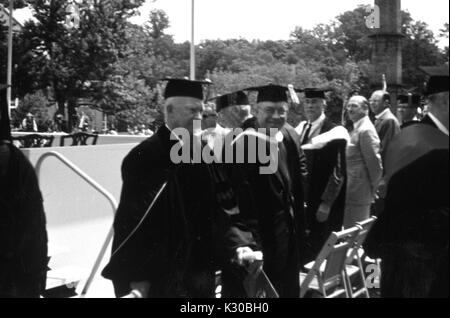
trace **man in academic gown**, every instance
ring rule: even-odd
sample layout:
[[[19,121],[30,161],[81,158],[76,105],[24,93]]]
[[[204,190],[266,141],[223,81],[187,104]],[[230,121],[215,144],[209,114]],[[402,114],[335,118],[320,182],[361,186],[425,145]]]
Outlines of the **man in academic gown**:
[[[0,298],[38,298],[45,290],[48,258],[47,257],[47,241],[46,222],[42,197],[33,167],[21,151],[12,145],[5,86],[0,85]]]
[[[373,258],[381,258],[381,289],[382,297],[399,298],[449,297],[449,269],[448,264],[449,252],[448,248],[449,240],[449,201],[448,197],[449,187],[449,95],[448,66],[442,67],[423,68],[430,76],[427,86],[426,94],[430,107],[430,112],[420,123],[407,127],[392,143],[388,151],[386,163],[387,192],[385,208],[372,230],[366,242],[365,251]]]
[[[251,105],[250,105],[247,94],[243,91],[238,91],[231,93],[222,95],[211,99],[211,101],[215,103],[217,112],[220,113],[220,122],[226,127],[232,129],[240,128],[244,122],[252,118],[253,117]]]
[[[256,249],[262,251],[264,262],[263,269],[281,298],[295,298],[299,296],[299,273],[302,262],[305,226],[304,211],[303,175],[304,171],[303,153],[298,142],[298,137],[294,129],[286,124],[288,107],[287,88],[275,85],[269,85],[262,87],[250,88],[249,91],[258,91],[256,116],[244,123],[246,130],[233,140],[234,162],[230,167],[233,187],[237,195],[240,213],[232,217],[233,225],[244,232],[250,232],[257,245]],[[233,296],[240,296],[235,289]],[[244,160],[235,159],[239,157]],[[224,286],[226,292],[226,282]]]
[[[326,99],[325,94],[327,90],[315,89],[305,89],[305,112],[307,120],[300,123],[296,130],[298,134],[307,159],[308,176],[307,180],[307,205],[306,214],[309,233],[309,261],[315,259],[332,231],[340,231],[342,227],[345,204],[346,182],[346,148],[347,142],[350,138],[346,129],[331,122],[325,115]]]
[[[203,82],[183,80],[169,80],[165,92],[166,125],[162,126],[155,135],[142,143],[130,152],[125,159],[122,167],[123,185],[120,203],[114,223],[115,234],[110,262],[103,271],[103,276],[113,281],[116,294],[121,297],[132,292],[138,297],[155,297],[159,298],[174,297],[213,297],[215,289],[215,273],[223,259],[234,257],[232,253],[228,254],[224,242],[224,234],[227,229],[228,214],[236,213],[233,194],[224,178],[218,175],[213,165],[207,165],[203,163],[191,163],[191,159],[199,155],[193,136],[201,131],[201,116],[203,109]],[[187,161],[179,162],[178,153],[187,150]],[[188,132],[187,138],[178,139],[179,134]]]
[[[397,117],[401,125],[401,129],[405,128],[409,126],[418,122],[419,121],[418,116],[418,111],[417,111],[421,104],[421,95],[417,94],[402,94],[397,97],[398,104],[397,111]]]

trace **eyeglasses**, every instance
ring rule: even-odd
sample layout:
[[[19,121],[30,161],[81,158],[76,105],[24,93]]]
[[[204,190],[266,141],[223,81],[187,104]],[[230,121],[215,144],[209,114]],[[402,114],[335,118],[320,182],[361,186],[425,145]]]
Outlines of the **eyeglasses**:
[[[268,115],[274,115],[276,111],[280,115],[284,115],[286,114],[286,110],[287,109],[283,108],[268,107],[264,109],[264,112]]]

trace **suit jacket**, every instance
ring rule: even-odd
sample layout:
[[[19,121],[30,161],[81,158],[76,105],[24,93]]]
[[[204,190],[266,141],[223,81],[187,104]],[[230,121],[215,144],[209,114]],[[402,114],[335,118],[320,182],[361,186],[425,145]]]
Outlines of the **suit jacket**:
[[[382,176],[383,171],[381,157],[379,152],[380,146],[380,140],[374,127],[368,116],[359,121],[350,135],[350,142],[347,148],[346,159],[347,157],[347,183],[346,204],[357,205],[370,205],[372,202]]]
[[[392,140],[401,130],[398,120],[391,111],[390,109],[386,109],[388,110],[379,118],[375,120],[375,127],[381,142],[381,147],[380,152],[382,159],[384,165],[386,153],[390,143]]]
[[[216,182],[213,165],[186,163],[175,165],[170,158],[170,149],[177,142],[170,140],[170,130],[164,125],[151,137],[132,150],[125,159],[122,167],[123,185],[120,203],[114,222],[115,234],[112,249],[113,253],[109,263],[103,271],[103,276],[113,281],[117,295],[122,296],[130,292],[129,282],[149,281],[151,285],[150,297],[213,297],[215,284],[215,271],[224,257],[221,253],[225,251],[224,239],[228,217],[221,205],[222,198],[229,198],[233,194],[223,187],[227,184]],[[139,223],[165,182],[166,187],[148,215],[134,234],[122,245]]]

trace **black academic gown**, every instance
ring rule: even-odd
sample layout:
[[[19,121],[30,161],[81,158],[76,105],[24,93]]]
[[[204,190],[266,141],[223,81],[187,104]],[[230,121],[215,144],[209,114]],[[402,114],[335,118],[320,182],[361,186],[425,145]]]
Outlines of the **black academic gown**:
[[[340,231],[342,228],[345,205],[346,183],[346,140],[334,140],[329,142],[326,146],[320,149],[310,150],[305,150],[305,154],[307,159],[308,174],[307,183],[307,208],[306,212],[307,222],[307,226],[310,233],[308,240],[309,249],[308,254],[308,261],[315,259],[332,231]],[[318,222],[316,216],[319,207],[324,199],[332,203],[329,217],[327,221],[322,223]],[[320,134],[325,133],[338,126],[325,118]]]
[[[244,232],[248,232],[255,241],[257,246],[255,248],[262,251],[264,255],[264,269],[268,277],[281,297],[288,298],[296,298],[299,294],[299,281],[298,277],[301,264],[302,250],[304,235],[304,201],[301,159],[303,155],[298,144],[296,144],[292,135],[297,135],[292,127],[287,126],[282,130],[285,137],[283,142],[279,144],[279,153],[278,168],[275,174],[265,175],[260,174],[260,163],[252,164],[246,159],[244,164],[233,164],[229,168],[234,189],[237,195],[240,214],[232,217],[233,226]],[[227,291],[227,284],[225,283],[224,289],[225,296],[245,296],[245,293],[236,291]],[[248,139],[244,136],[245,153],[247,154]],[[256,128],[256,120],[252,119],[250,127]]]
[[[0,298],[38,298],[45,290],[48,258],[47,251],[47,243],[46,220],[43,205],[43,201],[34,169],[26,157],[15,147],[9,144],[9,158],[0,158],[0,172],[6,167],[6,174],[0,174]]]
[[[389,180],[385,208],[369,235],[365,244],[365,249],[369,256],[382,259],[381,291],[382,297],[391,298],[401,298],[448,297],[449,275],[448,261],[449,227],[448,215],[449,211],[449,161],[448,138],[435,127],[431,119],[426,118],[423,122],[414,127],[419,127],[425,125],[433,129],[435,133],[421,139],[416,136],[408,138],[414,142],[418,141],[425,146],[413,147],[427,150],[405,155],[406,165],[401,165],[401,160],[394,165],[392,170],[388,165],[388,174]],[[399,140],[408,140],[405,131],[411,133],[411,126],[400,134]],[[397,142],[393,145],[400,148],[398,153],[403,153],[409,151],[401,149],[402,142]]]
[[[122,296],[130,292],[130,282],[150,281],[150,297],[164,298],[169,297],[214,297],[215,274],[225,250],[223,238],[228,215],[219,206],[217,195],[217,187],[211,165],[199,164],[173,164],[170,158],[170,151],[175,142],[170,140],[170,130],[164,125],[156,134],[131,151],[124,161],[122,166],[123,186],[120,203],[114,222],[115,233],[112,250],[113,254],[108,265],[103,271],[103,276],[113,281],[117,296]],[[141,221],[150,204],[166,181],[167,185],[152,210],[135,233],[121,248],[117,250]]]

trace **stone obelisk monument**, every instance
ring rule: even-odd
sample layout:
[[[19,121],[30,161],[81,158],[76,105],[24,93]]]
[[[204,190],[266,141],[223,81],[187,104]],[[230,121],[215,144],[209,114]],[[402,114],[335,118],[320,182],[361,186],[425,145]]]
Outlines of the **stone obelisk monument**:
[[[402,31],[401,4],[401,0],[375,0],[375,5],[379,13],[379,25],[374,29],[374,33],[370,36],[372,40],[372,53],[371,60],[372,66],[371,83],[372,89],[378,89],[382,88],[382,77],[384,73],[386,76],[388,90],[391,94],[393,107],[396,108],[396,99],[402,84],[402,42],[403,36]]]

